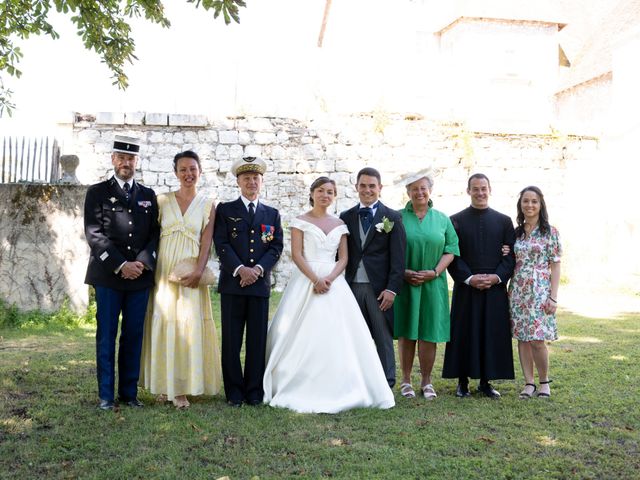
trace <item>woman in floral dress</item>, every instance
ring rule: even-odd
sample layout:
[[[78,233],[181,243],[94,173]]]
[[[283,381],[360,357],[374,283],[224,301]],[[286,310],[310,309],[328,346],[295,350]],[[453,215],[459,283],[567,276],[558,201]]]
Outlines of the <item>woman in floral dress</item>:
[[[545,341],[557,340],[556,313],[560,271],[561,246],[557,229],[549,224],[547,210],[543,194],[538,187],[528,186],[520,192],[517,204],[517,216],[516,239],[514,250],[516,257],[515,271],[509,286],[510,307],[513,337],[518,340],[518,351],[525,382],[520,398],[530,398],[538,391],[534,381],[534,364],[538,372],[540,389],[537,393],[537,397],[550,397],[550,390],[548,372],[548,352]]]

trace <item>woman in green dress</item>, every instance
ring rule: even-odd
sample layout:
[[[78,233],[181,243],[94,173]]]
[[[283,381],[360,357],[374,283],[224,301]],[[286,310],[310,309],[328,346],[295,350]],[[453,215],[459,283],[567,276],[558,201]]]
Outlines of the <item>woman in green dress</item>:
[[[431,381],[431,376],[436,354],[437,342],[448,342],[450,333],[448,285],[445,272],[455,255],[459,255],[458,237],[448,216],[441,212],[432,208],[433,203],[430,198],[433,186],[433,179],[427,170],[405,177],[404,182],[410,200],[400,212],[407,235],[405,281],[401,291],[394,303],[395,314],[394,335],[398,340],[402,377],[400,392],[405,398],[414,398],[415,394],[411,382],[411,376],[417,343],[421,377],[421,394],[427,399],[432,399],[437,396]]]

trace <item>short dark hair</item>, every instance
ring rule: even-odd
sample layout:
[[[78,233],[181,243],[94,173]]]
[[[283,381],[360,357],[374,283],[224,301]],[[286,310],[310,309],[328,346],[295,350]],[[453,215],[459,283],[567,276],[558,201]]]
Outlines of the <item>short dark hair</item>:
[[[174,159],[173,160],[173,166],[174,172],[177,172],[177,165],[179,160],[183,158],[187,158],[194,159],[197,163],[200,171],[202,171],[201,163],[198,154],[190,150],[186,150],[188,151],[181,152],[175,155]]]
[[[468,187],[466,188],[470,189],[470,185],[472,180],[475,179],[483,179],[487,181],[489,188],[491,188],[490,181],[488,177],[485,174],[481,173],[477,173],[472,175],[471,175],[468,180]]]
[[[381,184],[381,177],[380,172],[376,169],[372,167],[364,167],[359,171],[357,175],[356,182],[357,183],[362,175],[371,176],[377,178],[379,184]]]
[[[333,185],[336,195],[337,193],[337,189],[335,181],[325,176],[321,176],[312,183],[310,187],[310,191],[309,202],[312,207],[314,206],[314,202],[312,197],[314,190],[327,183],[331,183]]]

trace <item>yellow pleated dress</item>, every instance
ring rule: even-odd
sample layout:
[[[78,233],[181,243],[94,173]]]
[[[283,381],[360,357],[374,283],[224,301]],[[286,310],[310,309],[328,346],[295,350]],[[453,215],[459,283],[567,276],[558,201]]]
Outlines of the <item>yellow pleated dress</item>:
[[[166,394],[169,401],[180,395],[215,395],[221,390],[222,381],[219,346],[213,319],[208,286],[203,286],[193,289],[168,281],[167,277],[177,262],[188,257],[198,257],[201,233],[207,225],[213,200],[198,192],[183,216],[173,192],[158,195],[159,217],[161,231],[155,280],[156,284],[150,298],[145,320],[141,365],[140,385],[154,394]]]

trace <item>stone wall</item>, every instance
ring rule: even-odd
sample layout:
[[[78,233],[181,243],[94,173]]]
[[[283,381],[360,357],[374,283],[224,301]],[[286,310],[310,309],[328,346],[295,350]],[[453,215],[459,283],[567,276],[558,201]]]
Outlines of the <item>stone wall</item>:
[[[0,185],[0,275],[1,281],[0,298],[24,311],[37,309],[45,311],[57,310],[68,297],[72,310],[81,311],[87,306],[88,288],[83,282],[88,260],[88,248],[84,239],[83,224],[83,205],[86,187],[63,185]]]
[[[465,190],[469,173],[483,172],[491,178],[493,190],[492,206],[514,217],[516,196],[525,185],[536,184],[545,192],[553,223],[561,229],[567,253],[563,265],[565,275],[570,277],[572,265],[581,263],[572,254],[571,243],[582,241],[572,223],[571,173],[597,154],[598,144],[594,138],[555,135],[497,134],[469,131],[463,124],[430,121],[411,115],[388,115],[382,113],[305,121],[283,118],[234,118],[211,121],[199,116],[156,114],[103,114],[82,117],[73,126],[73,152],[68,146],[65,153],[75,153],[81,158],[77,176],[84,185],[97,182],[112,174],[110,155],[114,134],[138,136],[143,142],[140,155],[138,179],[159,193],[178,188],[178,183],[172,171],[172,158],[179,151],[193,149],[201,156],[203,167],[201,187],[219,201],[228,201],[237,197],[238,189],[230,169],[232,161],[243,156],[261,156],[267,160],[268,168],[261,197],[263,201],[280,209],[284,223],[308,208],[308,187],[316,177],[326,174],[336,180],[339,191],[334,213],[353,206],[358,201],[354,186],[356,171],[365,166],[374,166],[381,171],[383,178],[382,201],[394,208],[401,208],[407,200],[404,188],[393,183],[400,174],[432,166],[437,172],[433,197],[436,208],[451,215],[469,205]],[[15,186],[5,194],[12,208],[37,210],[41,222],[23,224],[25,212],[18,213],[19,221],[8,220],[3,210],[1,272],[19,273],[12,286],[0,294],[24,308],[34,306],[45,309],[58,305],[65,289],[75,305],[86,303],[86,289],[82,283],[88,250],[82,234],[81,189],[64,191],[55,187],[44,187],[43,193]],[[292,268],[287,231],[285,238],[285,254],[274,272],[275,288],[283,289]],[[52,274],[55,270],[55,284],[38,283]],[[33,193],[28,202],[20,200],[25,190]]]

